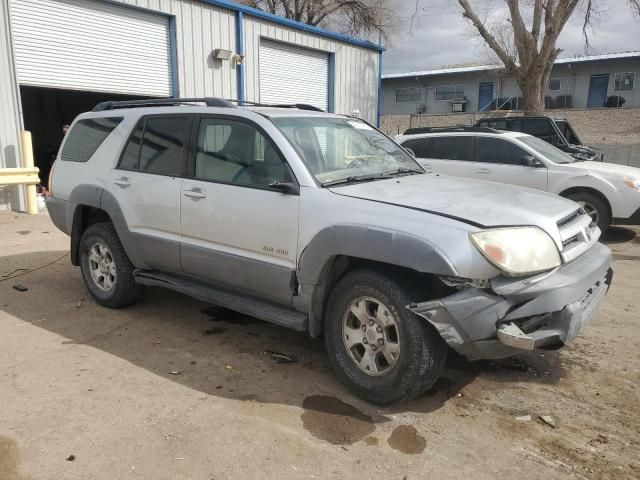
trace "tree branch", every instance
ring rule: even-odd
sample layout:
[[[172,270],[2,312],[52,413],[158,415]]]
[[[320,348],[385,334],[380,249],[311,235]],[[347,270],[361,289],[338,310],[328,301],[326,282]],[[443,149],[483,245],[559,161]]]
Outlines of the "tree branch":
[[[493,35],[488,31],[472,9],[467,0],[458,0],[459,3],[464,10],[463,17],[469,19],[482,37],[496,54],[504,64],[506,69],[515,75],[519,77],[522,75],[520,70],[513,59],[508,54],[505,49],[500,46]]]

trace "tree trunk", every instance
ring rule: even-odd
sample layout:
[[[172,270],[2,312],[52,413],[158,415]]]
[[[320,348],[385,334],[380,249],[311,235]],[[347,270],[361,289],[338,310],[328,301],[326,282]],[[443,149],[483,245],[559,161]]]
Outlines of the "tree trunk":
[[[523,81],[519,82],[519,85],[523,95],[524,104],[522,107],[525,112],[525,115],[541,115],[545,109],[545,103],[544,99],[547,81],[543,77],[543,72],[537,72],[532,75],[527,76]]]

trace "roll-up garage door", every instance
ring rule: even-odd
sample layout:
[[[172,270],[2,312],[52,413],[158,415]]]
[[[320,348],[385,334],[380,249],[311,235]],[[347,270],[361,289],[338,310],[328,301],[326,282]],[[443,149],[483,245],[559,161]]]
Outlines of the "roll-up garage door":
[[[20,84],[33,86],[90,91],[157,96],[171,96],[172,86],[169,22],[167,17],[102,1],[88,0],[11,0],[11,21],[17,70]]]
[[[328,110],[328,54],[326,53],[282,43],[261,40],[259,52],[260,102],[265,103],[306,103],[320,108],[324,110]]]

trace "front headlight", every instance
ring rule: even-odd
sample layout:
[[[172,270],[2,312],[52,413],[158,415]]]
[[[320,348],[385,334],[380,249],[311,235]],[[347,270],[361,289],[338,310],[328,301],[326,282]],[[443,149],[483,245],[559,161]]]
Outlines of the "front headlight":
[[[625,185],[627,185],[629,187],[640,191],[640,180],[635,179],[625,178],[624,181]]]
[[[517,276],[537,273],[550,270],[562,264],[560,254],[553,240],[548,234],[538,227],[528,226],[530,227],[510,227],[489,229],[471,233],[470,238],[478,250],[494,265],[510,276]]]

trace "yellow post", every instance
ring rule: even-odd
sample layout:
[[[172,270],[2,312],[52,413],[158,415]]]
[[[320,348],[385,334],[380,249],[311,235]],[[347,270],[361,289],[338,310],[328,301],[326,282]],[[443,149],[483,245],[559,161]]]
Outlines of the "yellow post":
[[[34,162],[31,132],[27,131],[23,131],[21,134],[21,138],[23,159],[23,168],[34,168]],[[36,189],[36,185],[30,185],[26,185],[27,199],[27,212],[30,214],[38,214],[38,207]]]

